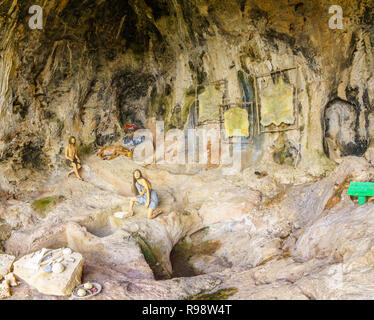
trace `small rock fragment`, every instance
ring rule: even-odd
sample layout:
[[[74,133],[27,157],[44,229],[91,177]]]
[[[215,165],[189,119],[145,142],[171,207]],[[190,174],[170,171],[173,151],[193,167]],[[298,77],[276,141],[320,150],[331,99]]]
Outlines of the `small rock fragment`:
[[[17,286],[18,284],[18,283],[13,273],[11,273],[7,274],[4,278],[4,281],[7,281],[9,285],[13,287],[13,286]]]
[[[55,273],[61,273],[63,272],[65,268],[64,265],[63,265],[60,263],[54,263],[52,267],[52,271]]]
[[[4,254],[0,254],[0,280],[12,270],[13,263],[15,259],[15,257],[11,255]]]
[[[8,281],[6,280],[4,280],[0,285],[0,299],[5,299],[11,296],[11,294]]]
[[[43,270],[44,270],[45,273],[51,273],[52,271],[52,266],[50,265],[46,265],[48,266],[45,266]]]
[[[72,250],[69,248],[65,248],[64,250],[63,248],[63,253],[64,255],[68,255],[72,254]]]

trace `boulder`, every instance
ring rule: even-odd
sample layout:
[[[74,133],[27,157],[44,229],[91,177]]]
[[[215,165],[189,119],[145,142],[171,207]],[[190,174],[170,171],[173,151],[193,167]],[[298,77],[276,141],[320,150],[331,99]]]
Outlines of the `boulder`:
[[[0,254],[0,280],[6,275],[11,272],[11,271],[15,257],[11,255],[4,254]]]
[[[5,299],[11,296],[11,294],[8,281],[4,280],[0,285],[0,299]]]
[[[75,287],[81,283],[81,279],[84,261],[83,256],[79,253],[75,252],[69,253],[63,253],[62,249],[52,250],[44,249],[43,249],[32,254],[26,255],[14,263],[14,274],[23,280],[43,294],[63,296],[70,295]],[[54,263],[60,263],[64,266],[64,270],[60,273],[51,272],[47,273],[47,265],[53,266]]]
[[[215,190],[210,189],[210,194],[209,195],[199,210],[199,214],[203,219],[203,225],[209,225],[220,222],[243,218],[247,214],[251,213],[254,207],[260,203],[261,197],[259,191],[254,191],[248,188],[224,186]]]

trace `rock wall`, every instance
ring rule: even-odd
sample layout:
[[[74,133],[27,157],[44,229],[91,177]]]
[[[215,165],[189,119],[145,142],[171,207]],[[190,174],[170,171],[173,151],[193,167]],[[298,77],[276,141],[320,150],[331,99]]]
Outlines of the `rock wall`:
[[[166,128],[183,128],[194,105],[196,84],[200,94],[206,91],[209,82],[226,79],[228,102],[250,101],[253,97],[253,77],[274,70],[299,65],[298,74],[290,72],[287,79],[298,87],[299,130],[256,135],[251,140],[252,153],[248,165],[276,163],[292,168],[295,164],[306,173],[314,176],[323,174],[334,167],[332,155],[325,138],[332,139],[333,144],[342,145],[341,138],[330,133],[338,116],[329,119],[329,129],[325,127],[331,104],[338,99],[355,110],[348,118],[355,123],[352,140],[356,145],[364,136],[359,154],[363,154],[373,137],[374,68],[373,49],[374,40],[373,21],[374,4],[370,1],[349,0],[329,1],[278,1],[274,0],[262,1],[164,0],[160,1],[140,0],[83,1],[67,0],[34,1],[2,0],[0,4],[0,153],[1,169],[6,178],[1,183],[3,190],[14,191],[33,173],[40,171],[52,173],[64,166],[62,154],[64,145],[70,135],[78,136],[81,154],[92,153],[96,147],[116,142],[122,137],[124,125],[133,122],[146,126],[154,119],[165,121]],[[30,5],[40,5],[43,9],[43,30],[31,30],[27,24],[31,16],[28,12]],[[335,3],[343,7],[343,29],[329,29],[329,7]],[[339,157],[358,153],[354,150],[340,153]]]

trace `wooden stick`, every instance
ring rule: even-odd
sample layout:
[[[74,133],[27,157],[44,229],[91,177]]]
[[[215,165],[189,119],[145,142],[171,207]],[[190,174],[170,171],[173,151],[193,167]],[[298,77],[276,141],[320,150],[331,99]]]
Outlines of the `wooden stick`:
[[[273,75],[272,74],[285,72],[291,70],[299,68],[296,66],[297,67],[293,67],[282,69],[281,69],[274,71],[264,74],[254,76],[257,78],[261,78],[269,76]]]

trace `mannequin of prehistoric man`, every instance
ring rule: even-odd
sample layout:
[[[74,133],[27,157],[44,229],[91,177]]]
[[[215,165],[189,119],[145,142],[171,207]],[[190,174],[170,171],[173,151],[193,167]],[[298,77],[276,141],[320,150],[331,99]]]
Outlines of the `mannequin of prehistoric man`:
[[[74,136],[69,137],[69,144],[66,148],[65,151],[65,157],[70,161],[70,165],[71,165],[73,169],[72,170],[68,172],[67,176],[68,178],[70,174],[75,173],[76,177],[80,180],[83,180],[79,174],[78,170],[81,168],[81,164],[78,155],[76,145],[75,147],[76,140]]]

